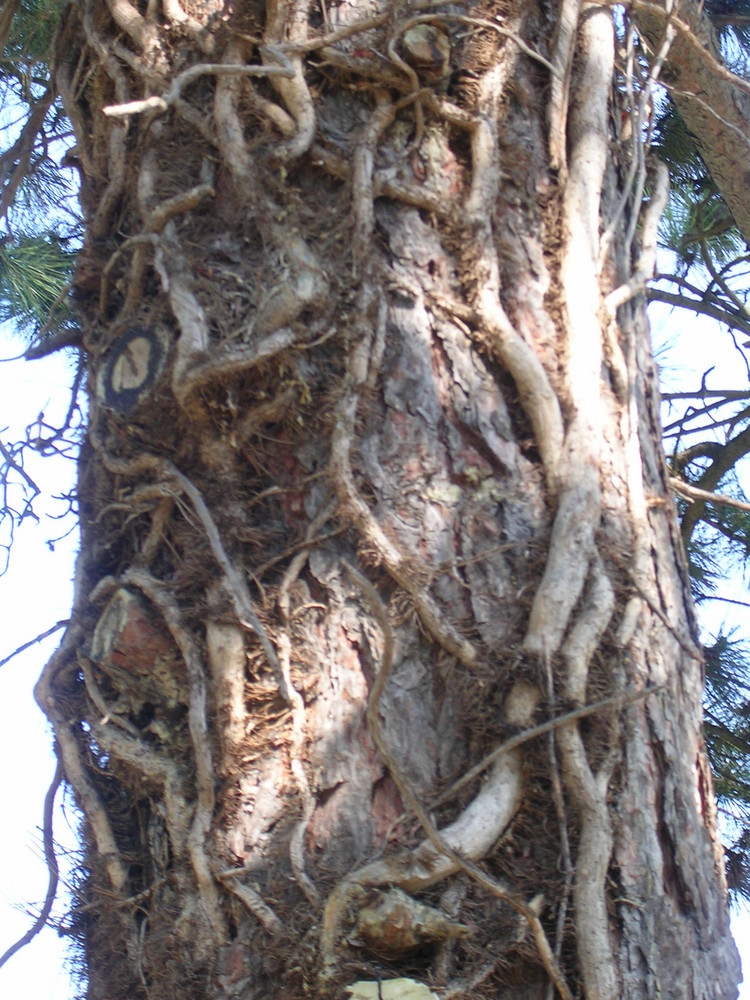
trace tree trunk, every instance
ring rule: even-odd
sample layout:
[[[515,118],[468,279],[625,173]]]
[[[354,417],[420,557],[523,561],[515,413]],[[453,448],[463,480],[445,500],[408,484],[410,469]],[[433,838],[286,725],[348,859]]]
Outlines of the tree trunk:
[[[638,200],[623,196],[634,151],[620,140],[612,16],[608,8],[509,2],[462,8],[424,2],[343,4],[86,0],[67,9],[55,77],[76,134],[87,235],[75,281],[89,370],[90,425],[80,464],[81,551],[72,624],[37,687],[84,821],[84,862],[72,917],[91,999],[352,996],[734,998],[739,977],[701,730],[702,666],[681,545],[661,450],[657,391],[642,292],[663,179],[657,169],[637,264],[630,266]]]

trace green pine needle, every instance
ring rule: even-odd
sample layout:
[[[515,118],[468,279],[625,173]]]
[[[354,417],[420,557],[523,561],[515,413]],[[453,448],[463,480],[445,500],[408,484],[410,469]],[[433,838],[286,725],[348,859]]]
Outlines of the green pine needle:
[[[37,235],[24,235],[12,242],[8,241],[0,248],[0,321],[12,320],[21,333],[30,338],[47,321],[49,314],[66,283],[70,280],[74,255],[66,252],[52,233],[44,233]]]

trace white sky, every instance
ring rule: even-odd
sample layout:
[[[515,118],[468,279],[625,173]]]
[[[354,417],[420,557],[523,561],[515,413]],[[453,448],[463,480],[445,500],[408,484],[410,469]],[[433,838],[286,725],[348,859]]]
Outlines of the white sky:
[[[59,632],[0,668],[0,802],[4,803],[0,834],[0,954],[27,931],[32,921],[25,908],[43,902],[47,888],[47,875],[42,856],[40,828],[44,797],[54,771],[50,731],[32,696],[33,685],[63,632]],[[78,532],[49,549],[46,541],[61,534],[70,525],[44,518],[39,526],[29,519],[17,534],[9,573],[0,579],[0,658],[70,614],[73,565]],[[50,418],[65,405],[65,387],[70,383],[70,362],[59,355],[39,362],[0,364],[0,431],[12,422],[12,429],[0,435],[5,442],[23,434],[24,427],[36,418],[42,408]],[[0,997],[40,1000],[72,1000],[74,993],[65,966],[66,943],[48,928],[0,969]],[[75,470],[71,460],[53,459],[28,465],[26,470],[52,493],[63,493],[71,487]],[[57,809],[54,836],[70,850],[76,843],[68,821],[76,822],[67,801],[65,810]],[[0,336],[0,357],[18,353],[19,341]],[[40,501],[38,510],[59,513],[63,506]],[[57,399],[57,405],[48,406],[48,399]]]
[[[49,729],[33,699],[32,688],[62,633],[58,633],[0,668],[0,802],[5,803],[0,828],[0,954],[29,928],[32,919],[24,909],[42,902],[47,884],[39,831],[44,797],[54,770]],[[18,532],[9,573],[0,580],[0,658],[69,615],[76,535],[56,544],[52,553],[46,542],[63,532],[59,522],[44,519],[39,526],[29,522]],[[58,412],[68,403],[65,390],[71,379],[71,362],[58,355],[40,362],[0,364],[0,435],[4,441],[23,433],[23,429],[42,409],[52,417],[51,398]],[[66,942],[47,929],[0,969],[0,996],[36,1000],[74,1000],[74,989],[66,970]],[[706,324],[693,321],[683,313],[679,317],[681,382],[689,387],[699,384],[701,369],[684,358],[706,358]],[[731,351],[725,350],[718,335],[711,340],[712,360],[720,366],[708,381],[713,387],[747,386],[747,376]],[[66,492],[72,484],[73,467],[70,461],[45,460],[43,474],[29,465],[28,471],[52,493]],[[72,828],[75,817],[69,801],[56,814],[54,837],[70,851],[76,846]],[[750,912],[734,914],[732,927],[746,966],[750,970]],[[750,610],[723,608],[750,636]],[[747,589],[737,578],[726,585],[725,595],[748,599]],[[18,343],[0,335],[0,356],[13,354]],[[750,982],[740,989],[741,1000],[750,1000]],[[48,509],[59,514],[60,508],[53,504]],[[10,432],[1,431],[12,422]]]

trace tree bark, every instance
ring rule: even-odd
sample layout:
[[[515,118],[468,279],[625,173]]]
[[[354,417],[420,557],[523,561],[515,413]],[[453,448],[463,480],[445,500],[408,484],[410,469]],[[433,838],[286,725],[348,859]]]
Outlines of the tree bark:
[[[82,537],[72,624],[37,686],[83,819],[84,861],[71,918],[91,998],[379,996],[573,997],[734,997],[740,969],[731,936],[712,788],[701,736],[702,661],[660,437],[657,390],[638,266],[631,266],[628,236],[639,203],[621,196],[630,165],[610,103],[615,42],[610,9],[523,3],[463,8],[430,4],[190,3],[83,2],[67,10],[55,77],[76,133],[87,234],[76,283],[89,370],[90,420],[78,481]]]
[[[670,96],[687,126],[709,171],[746,243],[750,244],[750,206],[746,194],[750,176],[746,165],[750,145],[748,131],[750,124],[750,82],[730,72],[721,57],[719,41],[710,19],[699,4],[685,3],[669,17],[658,5],[639,1],[636,5],[635,20],[644,37],[656,48],[667,30],[674,33],[662,82],[668,87]]]

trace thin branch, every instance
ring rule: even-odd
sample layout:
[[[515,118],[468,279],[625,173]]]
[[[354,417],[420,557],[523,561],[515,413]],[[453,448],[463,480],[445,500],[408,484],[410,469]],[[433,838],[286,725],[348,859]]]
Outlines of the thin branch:
[[[706,733],[730,745],[745,755],[750,755],[750,740],[743,740],[725,726],[717,722],[712,722],[704,721],[704,729]],[[711,713],[706,712],[707,715]]]
[[[716,284],[725,297],[730,300],[736,311],[750,320],[750,312],[746,305],[728,284],[722,272],[718,271],[714,265],[707,241],[711,234],[706,231],[703,219],[703,204],[699,203],[697,210],[697,224],[701,231],[700,247],[704,265],[712,277],[712,281],[707,290],[710,294],[713,285]],[[733,226],[733,219],[728,224]]]
[[[719,456],[722,446],[718,441],[703,441],[690,446],[682,451],[674,453],[673,458],[674,463],[681,469],[700,458],[708,458],[713,460]],[[695,429],[691,433],[695,434]],[[708,429],[704,427],[699,429]]]
[[[478,777],[502,756],[537,737],[551,732],[574,721],[590,716],[608,708],[620,708],[643,699],[661,690],[663,685],[649,687],[639,691],[622,692],[596,702],[575,709],[524,730],[507,739],[466,773],[431,803],[431,810],[435,809],[453,797],[467,785]]]
[[[53,828],[53,817],[55,796],[64,776],[62,761],[58,755],[54,776],[45,797],[43,825],[43,848],[49,876],[47,893],[39,915],[26,933],[0,956],[0,968],[15,954],[26,945],[43,929],[49,917],[57,891],[59,871],[54,849]]]
[[[744,409],[738,413],[732,413],[725,417],[710,416],[710,425],[698,428],[689,428],[686,426],[701,417],[711,415],[715,410],[720,410],[731,401],[721,398],[703,407],[690,406],[678,419],[662,427],[662,437],[675,436],[674,432],[679,430],[679,438],[688,433],[693,434],[706,429],[715,429],[724,425],[729,425],[728,430],[731,431],[738,421],[747,415]],[[693,452],[694,445],[675,456],[684,466],[685,462],[684,456],[688,452]],[[698,446],[700,450],[698,455],[712,444],[718,445],[718,442],[705,442]]]
[[[713,594],[708,594],[694,598],[697,604],[706,601],[715,601],[750,608],[750,602],[738,599],[715,595]]]
[[[34,481],[14,459],[12,455],[0,441],[0,453],[5,459],[9,469],[13,469],[22,477],[29,487],[34,492],[34,496],[38,496],[41,491]]]
[[[59,621],[50,628],[24,643],[0,661],[0,667],[5,665],[18,655],[37,643],[43,640],[69,624],[70,619],[66,619]]]
[[[750,399],[750,391],[729,389],[725,390],[709,390],[703,387],[699,390],[695,391],[667,392],[661,392],[660,394],[662,401],[669,401],[679,399],[693,399],[698,398],[703,399],[718,398],[729,401],[742,400]]]
[[[167,876],[162,876],[156,880],[144,890],[127,898],[115,899],[110,898],[107,902],[107,909],[111,911],[137,906],[168,882]],[[75,906],[68,916],[75,917],[101,907],[101,903],[97,901],[80,906]],[[70,927],[62,927],[58,933],[72,935],[75,931]]]
[[[698,314],[707,316],[718,321],[742,330],[750,335],[750,323],[744,318],[732,311],[714,306],[702,301],[667,292],[650,285],[647,290],[648,301],[658,301],[681,308],[688,309]]]
[[[5,216],[14,201],[17,190],[22,181],[26,177],[35,143],[43,125],[46,116],[56,97],[55,87],[49,86],[41,98],[33,106],[19,137],[11,147],[0,155],[0,181],[3,185],[0,197],[0,216]]]
[[[707,490],[710,494],[730,469],[734,467],[738,460],[750,452],[750,427],[747,427],[721,447],[719,453],[697,483],[696,488],[700,490]],[[705,498],[693,495],[693,502],[684,515],[682,522],[682,533],[684,540],[688,541],[705,508]]]
[[[691,485],[675,477],[670,477],[669,483],[672,490],[687,499],[693,501],[705,501],[740,510],[744,512],[750,512],[750,503],[741,501],[724,494],[717,494]]]

